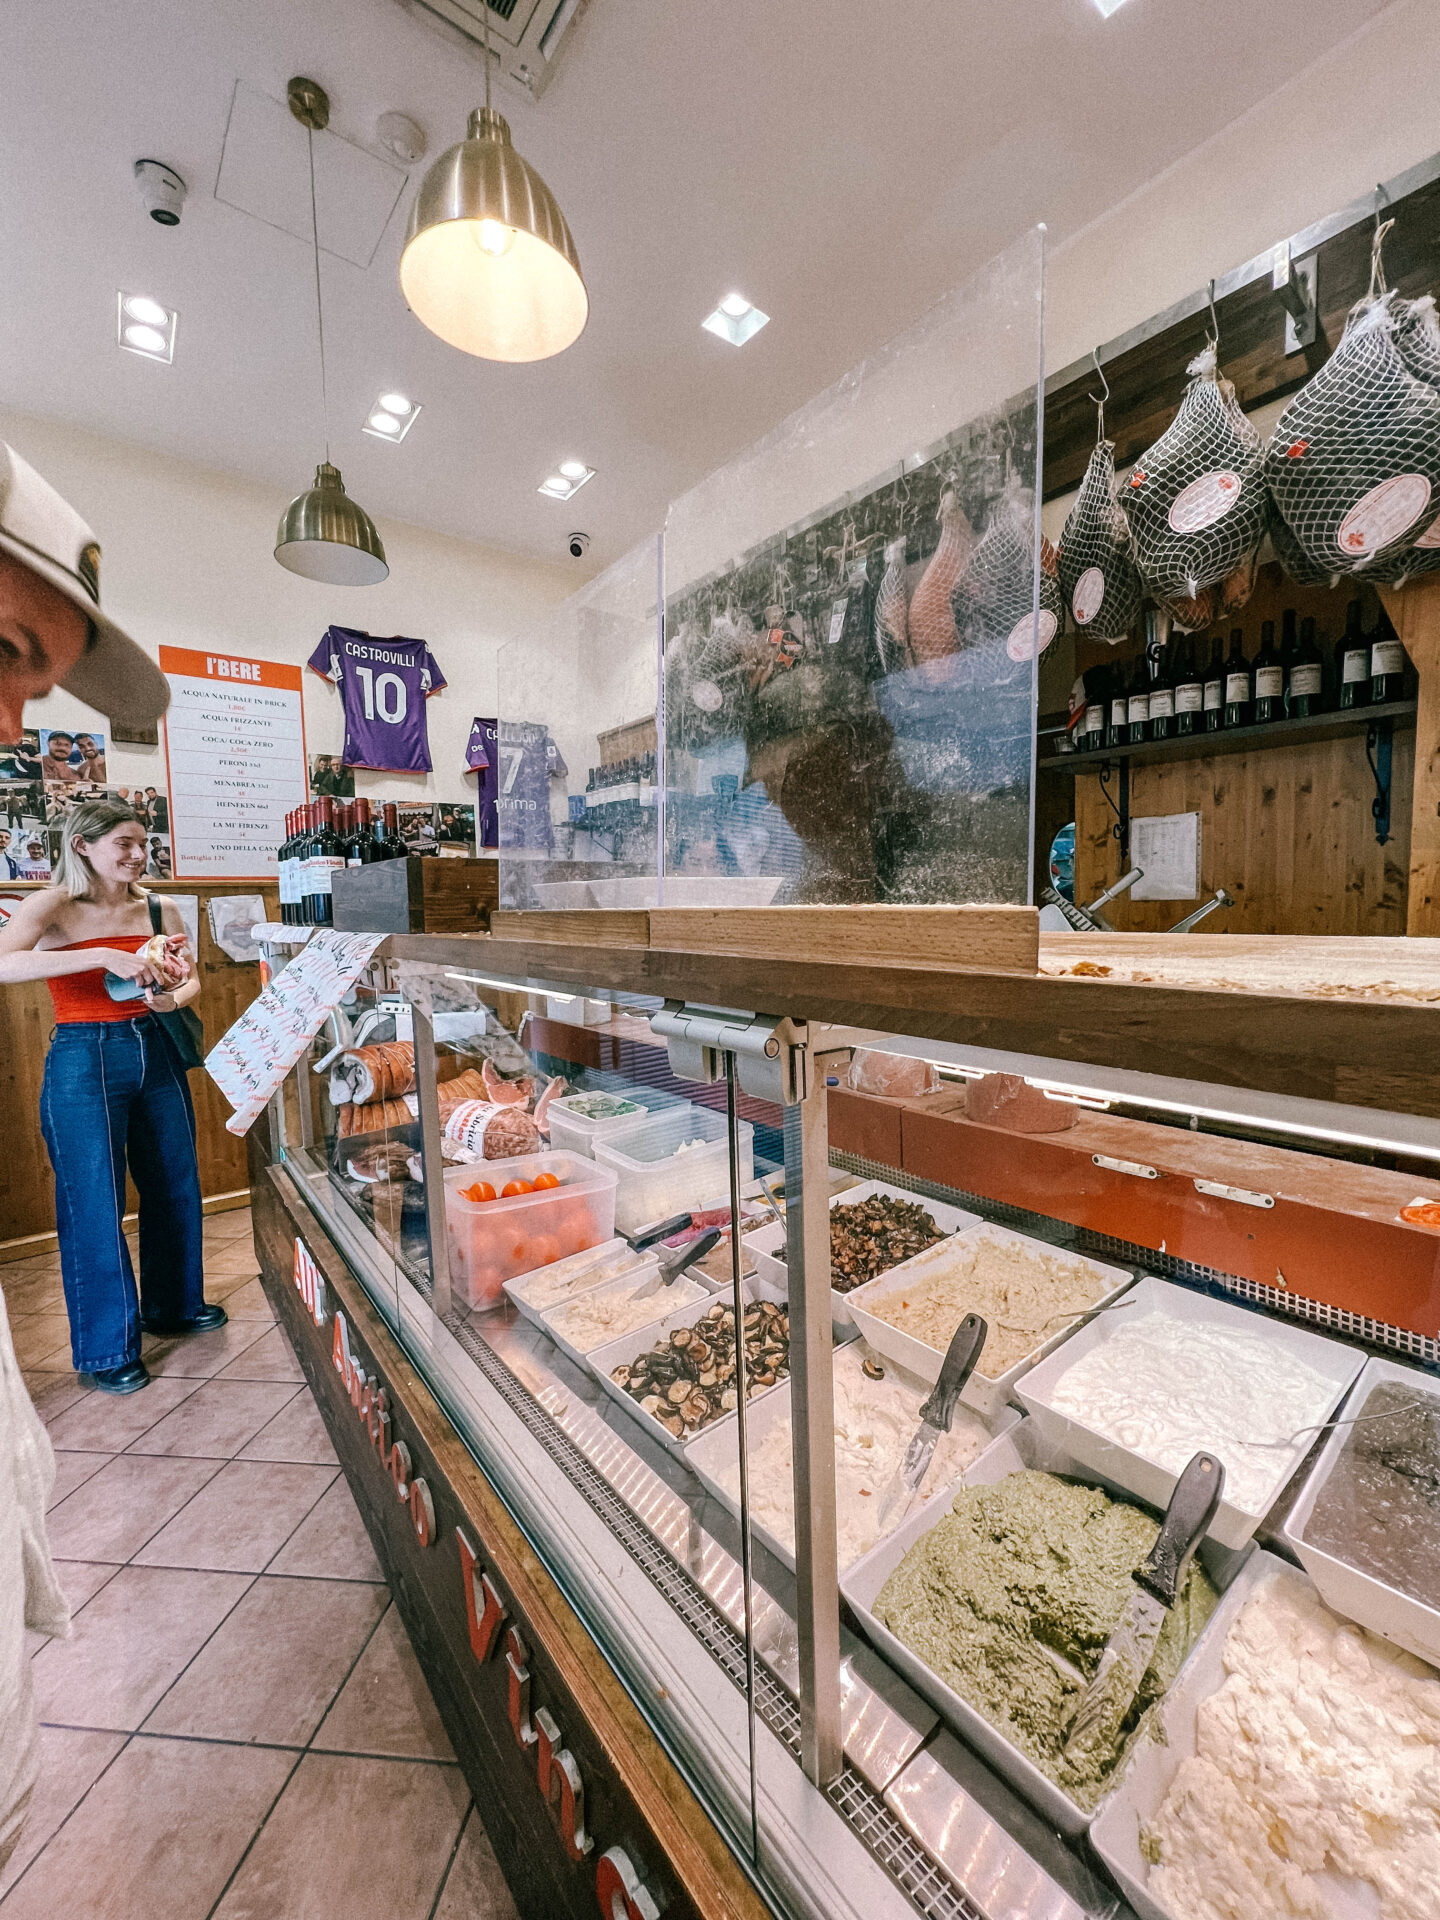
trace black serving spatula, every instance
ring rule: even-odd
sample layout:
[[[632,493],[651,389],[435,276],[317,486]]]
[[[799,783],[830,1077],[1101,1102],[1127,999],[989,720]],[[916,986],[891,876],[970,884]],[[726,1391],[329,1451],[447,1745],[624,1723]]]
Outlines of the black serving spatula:
[[[1179,1477],[1151,1551],[1132,1575],[1133,1588],[1119,1621],[1110,1634],[1097,1667],[1079,1703],[1063,1744],[1068,1757],[1113,1741],[1132,1706],[1153,1657],[1158,1637],[1183,1585],[1195,1553],[1221,1501],[1225,1477],[1224,1467],[1215,1456],[1197,1451]]]
[[[903,1502],[907,1505],[924,1480],[941,1434],[950,1430],[956,1403],[979,1358],[989,1330],[985,1319],[974,1312],[963,1317],[950,1342],[935,1387],[920,1408],[920,1423],[883,1497],[878,1518],[879,1532],[885,1532],[892,1515]]]

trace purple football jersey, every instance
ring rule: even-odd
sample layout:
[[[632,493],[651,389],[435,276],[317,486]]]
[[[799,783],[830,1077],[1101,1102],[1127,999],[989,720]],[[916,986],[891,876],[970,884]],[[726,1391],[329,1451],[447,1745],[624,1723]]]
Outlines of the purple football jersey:
[[[339,686],[345,719],[344,764],[373,770],[429,772],[431,767],[426,718],[427,697],[445,687],[447,681],[425,642],[407,638],[377,639],[363,632],[331,625],[307,665]]]
[[[498,724],[496,720],[476,717],[473,721],[466,752],[467,769],[478,774],[477,813],[479,828],[478,845],[483,849],[497,849],[499,845],[497,804],[499,784]]]
[[[502,844],[506,847],[551,850],[552,843],[550,808],[550,777],[566,775],[568,768],[544,723],[504,720],[499,725],[498,751],[500,776],[497,802]]]

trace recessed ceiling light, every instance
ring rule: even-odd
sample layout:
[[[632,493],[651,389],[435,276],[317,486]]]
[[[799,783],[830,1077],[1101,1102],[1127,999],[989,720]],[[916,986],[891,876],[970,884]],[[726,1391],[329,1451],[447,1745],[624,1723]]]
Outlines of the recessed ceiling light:
[[[121,291],[117,303],[117,343],[122,349],[165,364],[173,362],[178,315],[149,296]]]
[[[387,391],[377,398],[361,431],[395,445],[406,436],[422,408],[398,391]]]
[[[726,296],[721,302],[702,322],[703,328],[737,346],[743,345],[768,323],[769,316],[737,292]]]
[[[1124,0],[1094,0],[1094,3],[1103,17],[1107,18],[1114,14],[1124,2]]]
[[[537,491],[549,498],[564,501],[571,499],[597,472],[578,459],[567,459],[541,483]]]

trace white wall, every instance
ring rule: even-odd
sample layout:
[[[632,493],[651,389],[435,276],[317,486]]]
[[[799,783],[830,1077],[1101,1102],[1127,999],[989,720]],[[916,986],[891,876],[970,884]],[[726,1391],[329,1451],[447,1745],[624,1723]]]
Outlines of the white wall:
[[[473,716],[496,712],[496,650],[575,587],[573,577],[557,565],[513,556],[389,520],[380,526],[392,572],[384,585],[365,589],[328,588],[287,573],[273,558],[275,530],[286,501],[279,493],[48,420],[0,409],[0,434],[90,522],[102,546],[102,583],[105,608],[149,651],[168,644],[304,664],[330,623],[428,641],[447,678],[448,688],[427,703],[433,775],[356,774],[357,792],[387,798],[474,800],[475,779],[464,775],[464,752]],[[305,726],[309,753],[340,751],[343,733],[339,694],[317,675],[304,674]],[[111,746],[107,771],[111,785],[165,785],[163,748]],[[109,723],[67,693],[60,691],[26,708],[30,725],[98,727],[109,733]],[[310,472],[296,472],[295,491],[310,481]]]

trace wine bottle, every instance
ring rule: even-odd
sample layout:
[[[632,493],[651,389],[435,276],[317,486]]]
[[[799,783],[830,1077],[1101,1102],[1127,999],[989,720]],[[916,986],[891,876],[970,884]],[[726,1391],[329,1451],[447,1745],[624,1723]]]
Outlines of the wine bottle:
[[[1316,643],[1314,618],[1308,616],[1300,622],[1298,643],[1288,671],[1286,690],[1286,707],[1289,717],[1299,719],[1309,718],[1321,711],[1323,690],[1323,657]]]
[[[1205,673],[1203,692],[1203,717],[1205,732],[1219,731],[1224,725],[1225,673],[1223,635],[1216,634],[1212,641],[1210,661]]]
[[[1170,646],[1163,641],[1148,643],[1146,651],[1149,699],[1149,722],[1150,738],[1157,741],[1171,739],[1175,732],[1175,698]]]
[[[309,841],[305,861],[305,895],[312,925],[329,926],[333,924],[332,883],[334,871],[345,864],[334,827],[334,801],[328,797],[323,797],[316,803],[318,824]]]
[[[1107,748],[1118,748],[1128,743],[1128,705],[1126,679],[1123,667],[1117,663],[1108,671],[1107,720],[1104,743]]]
[[[1279,710],[1273,717],[1278,718],[1288,716],[1291,674],[1298,652],[1297,614],[1294,609],[1285,609],[1282,615],[1282,637],[1279,652],[1279,659],[1283,676],[1282,696]]]
[[[1097,666],[1082,677],[1085,688],[1085,702],[1075,744],[1080,751],[1094,751],[1101,747],[1104,740],[1108,701],[1108,670],[1103,666]]]
[[[399,834],[397,803],[391,802],[383,802],[382,810],[384,845],[388,849],[384,857],[391,859],[407,857],[408,850]]]
[[[349,830],[344,841],[344,853],[347,867],[356,867],[371,863],[374,859],[374,844],[371,826],[371,807],[368,799],[360,798],[354,802]]]
[[[1403,646],[1382,609],[1381,622],[1373,636],[1370,651],[1370,705],[1400,700],[1403,696],[1406,659]]]
[[[1260,648],[1254,663],[1253,676],[1253,723],[1263,724],[1282,718],[1285,673],[1274,645],[1274,622],[1268,620],[1262,623]]]
[[[1149,736],[1149,711],[1150,707],[1149,676],[1146,660],[1143,656],[1136,660],[1129,682],[1127,696],[1127,740],[1130,745],[1144,744]]]
[[[1357,598],[1350,601],[1347,607],[1344,633],[1337,645],[1338,665],[1338,705],[1343,710],[1361,707],[1368,703],[1370,682],[1370,647],[1361,629],[1361,601]]]
[[[1223,710],[1223,724],[1226,729],[1250,724],[1252,688],[1250,668],[1243,650],[1243,631],[1238,627],[1232,630],[1229,655],[1225,664],[1225,702]]]
[[[1199,731],[1203,723],[1204,681],[1198,658],[1200,643],[1198,638],[1178,640],[1174,682],[1175,737],[1191,737]]]
[[[285,832],[277,852],[277,873],[280,920],[282,924],[290,925],[290,892],[289,851],[294,829],[294,812],[285,813]]]

